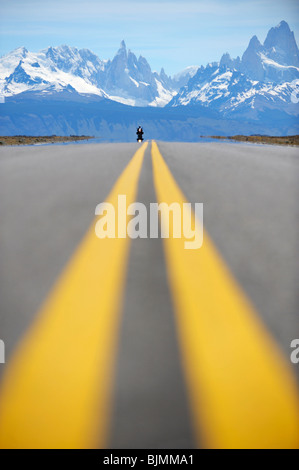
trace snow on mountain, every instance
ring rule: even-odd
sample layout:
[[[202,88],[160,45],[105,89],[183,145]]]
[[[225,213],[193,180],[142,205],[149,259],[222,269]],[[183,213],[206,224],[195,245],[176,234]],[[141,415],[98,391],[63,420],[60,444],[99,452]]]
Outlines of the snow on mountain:
[[[200,67],[198,66],[189,66],[184,69],[178,73],[174,75],[172,79],[172,83],[175,89],[178,90],[182,87],[186,85],[190,78],[192,78],[196,73]]]
[[[299,69],[298,65],[299,57],[298,49],[294,36],[286,22],[282,21],[279,25],[270,30],[263,45],[259,41],[257,37],[253,36],[242,58],[232,59],[228,53],[224,54],[219,63],[208,64],[206,68],[200,67],[195,74],[167,106],[181,106],[202,105],[218,111],[223,115],[229,117],[243,116],[248,118],[257,119],[260,113],[268,111],[283,111],[291,115],[299,115],[299,108],[291,100],[291,95],[294,89],[292,82],[299,78]]]
[[[167,105],[176,94],[176,92],[175,91],[171,89],[167,89],[161,82],[161,81],[156,78],[155,78],[158,94],[158,95],[150,104],[150,106],[161,107],[163,107]]]
[[[14,70],[22,59],[24,59],[28,53],[27,49],[24,47],[19,47],[8,54],[0,58],[0,79],[3,79],[9,76]]]
[[[251,88],[258,83],[251,80],[236,70],[230,70],[228,67],[217,64],[208,64],[207,68],[200,68],[197,73],[180,92],[173,100],[170,104],[173,106],[195,104],[200,104],[206,106],[212,107],[217,110],[224,111],[228,109],[244,99],[244,94],[248,93]]]
[[[291,32],[289,26],[285,21],[281,21],[277,26],[270,29],[268,33],[264,43],[264,47],[268,52],[268,57],[281,64],[285,65],[289,65],[299,67],[299,54],[298,49],[294,35],[294,32]]]
[[[155,79],[147,60],[141,56],[138,59],[131,51],[127,49],[124,41],[122,41],[119,50],[107,68],[106,71],[104,86],[110,96],[116,96],[122,99],[123,102],[133,99],[135,105],[145,106],[155,99],[157,95],[157,89]]]
[[[275,27],[270,29],[265,40],[263,46],[259,41],[257,37],[253,36],[246,50],[243,55],[240,63],[239,70],[247,74],[250,78],[259,80],[276,82],[291,81],[299,77],[299,53],[295,38],[288,25],[284,20]]]
[[[163,106],[172,99],[175,93],[171,86],[171,81],[162,68],[161,75],[152,72],[150,66],[144,57],[137,58],[131,51],[127,49],[124,41],[122,41],[119,49],[112,61],[102,61],[88,49],[78,49],[64,45],[57,47],[50,47],[37,53],[32,53],[23,47],[15,50],[0,59],[0,93],[5,96],[9,96],[26,91],[31,91],[45,93],[62,91],[70,86],[76,92],[82,94],[92,94],[134,106]]]
[[[145,58],[140,55],[138,59],[133,52],[127,49],[124,41],[122,41],[119,49],[114,58],[106,69],[105,81],[103,87],[112,99],[127,104],[138,106],[165,106],[172,98],[176,94],[172,87],[171,78],[166,75],[164,69],[162,69],[160,75],[152,71],[150,66]]]
[[[23,46],[0,58],[0,95],[8,97],[24,95],[25,100],[32,92],[35,96],[51,98],[55,93],[56,98],[76,101],[85,100],[95,101],[106,99],[132,106],[168,107],[197,106],[199,113],[204,109],[231,119],[235,117],[257,120],[268,113],[269,121],[279,115],[295,116],[299,115],[299,104],[292,103],[291,96],[294,90],[294,81],[299,79],[299,53],[294,34],[283,20],[279,25],[270,29],[263,44],[254,35],[242,57],[232,58],[225,52],[219,62],[210,63],[206,67],[192,66],[188,67],[172,77],[168,76],[162,67],[160,73],[153,71],[145,58],[141,56],[137,57],[132,51],[128,50],[123,40],[113,60],[102,60],[88,49],[79,49],[64,45],[57,47],[50,47],[36,53],[30,52]]]
[[[93,56],[93,63],[83,57],[87,54],[85,50],[79,51],[75,48],[70,48],[65,46],[55,48],[51,48],[35,53],[28,52],[25,48],[20,48],[5,56],[0,59],[0,81],[1,93],[5,96],[10,96],[30,90],[43,92],[56,91],[58,92],[63,90],[67,87],[72,87],[76,92],[81,93],[93,94],[108,98],[107,94],[97,86],[97,76],[104,69],[104,64],[95,56]]]

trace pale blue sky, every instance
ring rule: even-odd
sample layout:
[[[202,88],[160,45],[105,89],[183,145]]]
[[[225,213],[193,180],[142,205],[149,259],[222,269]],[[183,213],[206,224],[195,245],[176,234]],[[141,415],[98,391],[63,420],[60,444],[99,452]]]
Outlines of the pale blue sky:
[[[137,56],[141,54],[147,58],[153,70],[159,70],[163,65],[167,74],[174,74],[189,65],[205,65],[209,62],[219,60],[223,52],[229,52],[234,57],[243,53],[251,37],[256,34],[262,43],[270,27],[277,25],[282,20],[286,20],[299,43],[299,0],[213,0],[209,1],[193,0],[156,0],[150,1],[128,0],[0,0],[0,56],[17,47],[24,46],[33,51],[37,51],[46,47],[64,44],[81,48],[89,48],[103,59],[112,58],[119,47],[120,40],[124,39],[127,45]]]

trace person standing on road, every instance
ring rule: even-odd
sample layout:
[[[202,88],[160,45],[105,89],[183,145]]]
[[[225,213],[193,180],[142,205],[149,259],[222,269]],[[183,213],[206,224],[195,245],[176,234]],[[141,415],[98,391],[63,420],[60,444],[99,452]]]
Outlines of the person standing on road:
[[[143,134],[144,134],[142,127],[139,125],[137,129],[137,133],[136,131],[137,137],[137,141],[141,140],[142,142],[143,138]]]

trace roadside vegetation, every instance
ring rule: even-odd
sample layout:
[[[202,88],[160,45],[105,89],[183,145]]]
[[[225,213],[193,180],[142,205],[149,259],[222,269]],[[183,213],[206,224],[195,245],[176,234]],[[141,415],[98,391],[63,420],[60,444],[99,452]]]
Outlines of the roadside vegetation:
[[[83,136],[85,135],[77,136],[73,135],[69,136],[58,136],[54,135],[50,136],[31,136],[20,135],[16,136],[0,136],[0,145],[30,145],[44,143],[59,143],[75,141],[88,140],[94,138],[90,136]]]
[[[256,135],[252,135],[248,136],[242,135],[236,135],[232,136],[208,136],[216,139],[227,139],[237,141],[247,142],[260,143],[280,145],[299,145],[299,135],[287,136],[278,136]]]

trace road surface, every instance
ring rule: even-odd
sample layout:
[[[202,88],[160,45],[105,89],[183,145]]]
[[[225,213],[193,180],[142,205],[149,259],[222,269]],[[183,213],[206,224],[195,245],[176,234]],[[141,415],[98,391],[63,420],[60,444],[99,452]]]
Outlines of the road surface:
[[[5,343],[5,364],[0,364],[1,387],[0,392],[0,446],[7,447],[183,448],[212,447],[295,447],[299,443],[298,418],[298,365],[290,361],[290,342],[299,336],[298,312],[299,248],[298,225],[298,148],[230,143],[149,143],[139,147],[135,144],[101,144],[13,147],[2,148],[0,154],[1,247],[0,252],[1,298],[0,337]],[[183,250],[179,241],[157,238],[100,240],[95,234],[95,207],[106,200],[115,204],[118,194],[127,194],[127,203],[184,202],[203,203],[204,230],[203,247],[197,250]]]

